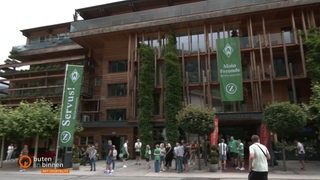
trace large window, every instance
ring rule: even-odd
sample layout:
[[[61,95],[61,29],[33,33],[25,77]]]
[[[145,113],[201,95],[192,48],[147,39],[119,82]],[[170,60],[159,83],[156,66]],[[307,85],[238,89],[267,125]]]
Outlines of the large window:
[[[111,120],[115,121],[115,120],[119,121],[126,120],[126,109],[110,109],[108,110],[107,111],[107,120]]]
[[[127,65],[128,61],[126,60],[122,60],[120,61],[110,61],[109,64],[109,73],[123,72],[127,72]]]
[[[126,83],[123,83],[119,84],[109,84],[108,87],[108,96],[111,97],[117,97],[126,96],[127,94],[127,85]]]
[[[92,145],[94,142],[94,140],[93,136],[84,136],[80,137],[80,145],[82,146],[86,146],[90,144]]]

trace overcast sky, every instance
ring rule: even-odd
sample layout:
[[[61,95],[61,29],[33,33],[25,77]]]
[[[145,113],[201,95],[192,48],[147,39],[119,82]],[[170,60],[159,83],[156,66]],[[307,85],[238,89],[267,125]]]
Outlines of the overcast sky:
[[[121,0],[11,0],[7,1],[0,1],[0,16],[1,20],[0,37],[0,64],[3,64],[7,58],[13,46],[23,45],[26,43],[26,39],[19,30],[22,30],[32,28],[61,23],[73,21],[73,15],[76,9],[78,9],[97,5],[111,3],[109,2],[123,1]]]

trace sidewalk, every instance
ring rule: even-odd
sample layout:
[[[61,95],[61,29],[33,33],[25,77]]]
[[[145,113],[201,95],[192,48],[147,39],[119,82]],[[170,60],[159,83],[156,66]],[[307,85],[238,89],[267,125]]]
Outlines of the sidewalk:
[[[141,161],[143,165],[136,165],[135,160],[131,160],[127,161],[127,168],[122,167],[123,163],[121,161],[117,161],[115,170],[112,175],[108,175],[104,173],[106,166],[104,160],[99,160],[96,164],[96,171],[90,171],[90,166],[80,166],[80,170],[70,170],[70,175],[78,175],[111,176],[116,176],[155,177],[170,177],[193,178],[207,178],[230,179],[247,179],[248,171],[242,171],[230,170],[226,172],[221,171],[215,172],[209,172],[207,168],[203,165],[199,171],[198,166],[194,165],[190,167],[190,172],[177,173],[173,168],[165,172],[155,173],[153,167],[153,162],[151,160],[152,168],[147,171],[144,160]],[[280,166],[269,167],[269,179],[281,179],[304,180],[320,180],[320,161],[307,161],[306,163],[307,171],[301,171],[299,166],[298,161],[286,161],[287,171],[283,171],[282,161],[278,161]],[[15,160],[3,163],[3,168],[0,168],[0,174],[5,173],[9,174],[12,173],[16,173],[41,174],[40,168],[30,168],[23,172],[19,172],[19,167]]]

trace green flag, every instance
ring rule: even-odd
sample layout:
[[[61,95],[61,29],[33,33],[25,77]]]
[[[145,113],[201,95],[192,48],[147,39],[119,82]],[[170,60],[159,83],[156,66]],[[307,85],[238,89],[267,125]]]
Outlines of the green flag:
[[[222,101],[243,101],[243,89],[242,82],[243,84],[242,75],[241,60],[239,42],[239,37],[232,37],[234,38],[217,39],[217,46],[218,52],[217,50],[218,62],[218,72],[220,84],[220,92]]]
[[[75,128],[75,124],[77,119],[77,112],[79,103],[79,99],[81,87],[83,76],[83,66],[73,65],[67,65],[66,68],[63,97],[61,113],[61,119],[59,129],[59,143],[60,147],[72,147],[73,145],[73,141]]]

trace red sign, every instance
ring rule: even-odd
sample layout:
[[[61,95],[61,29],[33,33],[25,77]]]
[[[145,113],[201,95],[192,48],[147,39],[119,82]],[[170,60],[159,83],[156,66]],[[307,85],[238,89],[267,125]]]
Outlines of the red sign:
[[[217,145],[218,143],[218,128],[219,130],[218,123],[218,118],[215,118],[214,121],[215,127],[213,132],[211,133],[210,138],[211,145]]]
[[[261,123],[260,132],[260,143],[265,145],[265,146],[269,148],[270,146],[270,132],[267,130],[266,125],[265,123]]]

